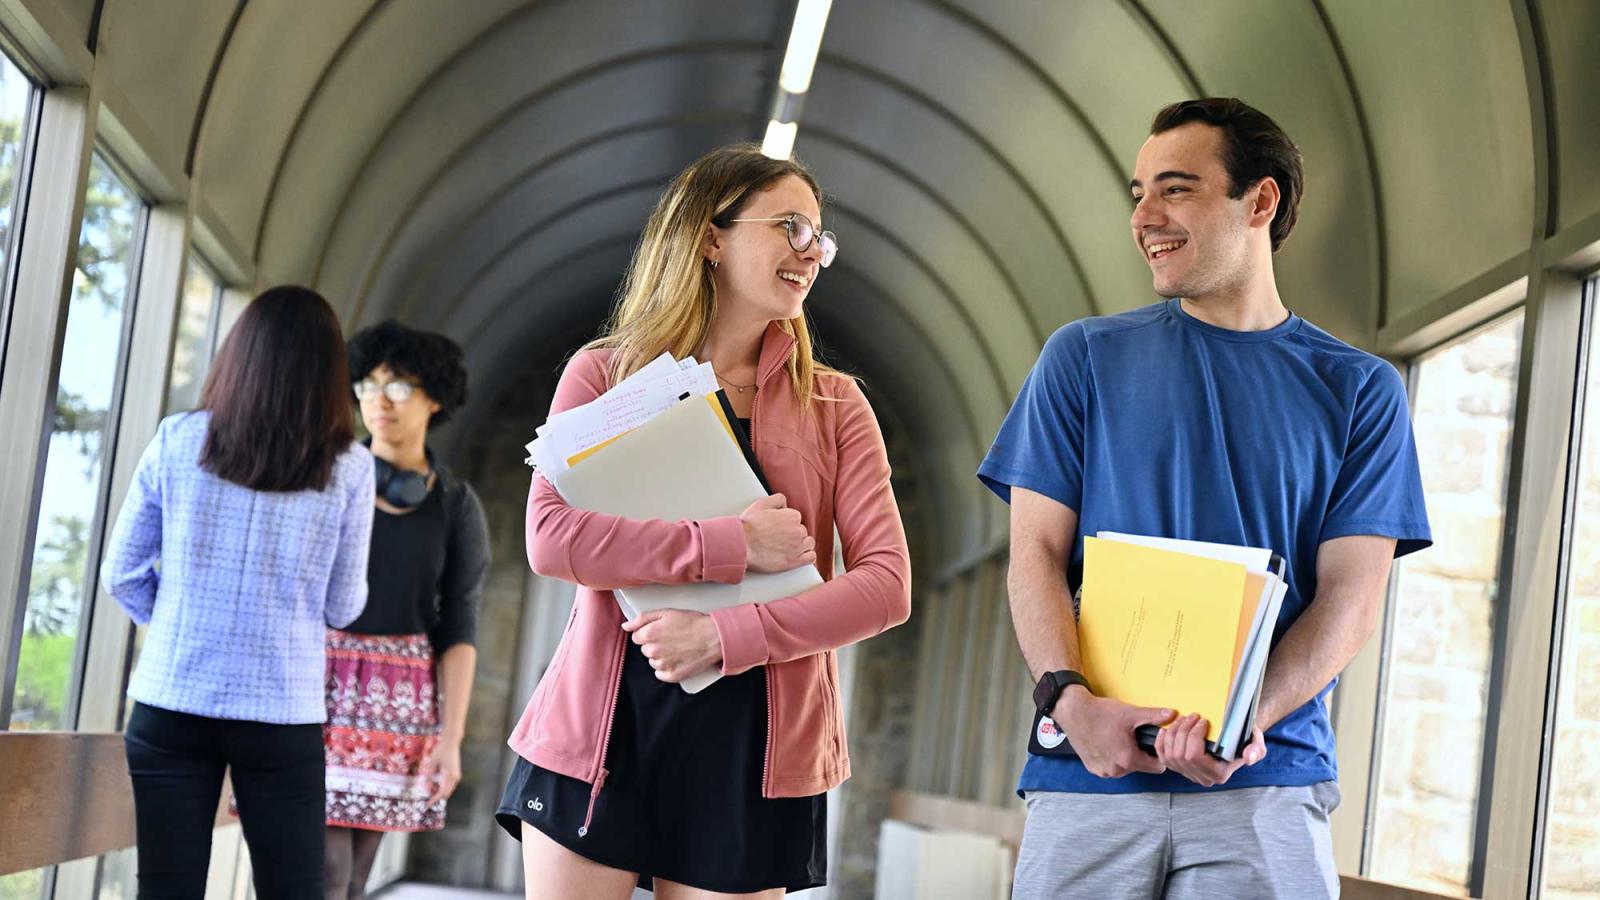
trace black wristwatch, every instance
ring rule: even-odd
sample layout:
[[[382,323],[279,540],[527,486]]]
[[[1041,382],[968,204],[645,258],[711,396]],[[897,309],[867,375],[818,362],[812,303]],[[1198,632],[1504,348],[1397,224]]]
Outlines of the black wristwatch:
[[[1049,716],[1062,691],[1072,685],[1080,685],[1092,693],[1092,688],[1082,674],[1071,670],[1047,671],[1039,680],[1033,692],[1033,699],[1035,707],[1042,715]]]

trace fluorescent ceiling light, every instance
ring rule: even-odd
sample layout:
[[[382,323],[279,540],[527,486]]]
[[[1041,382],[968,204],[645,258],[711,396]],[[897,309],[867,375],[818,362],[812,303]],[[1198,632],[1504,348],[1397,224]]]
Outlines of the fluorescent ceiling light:
[[[779,88],[793,94],[803,94],[808,90],[832,0],[799,0],[794,21],[780,75]]]
[[[797,132],[798,124],[794,122],[786,123],[771,119],[767,128],[762,148],[762,153],[769,158],[778,159],[788,159],[791,155]]]

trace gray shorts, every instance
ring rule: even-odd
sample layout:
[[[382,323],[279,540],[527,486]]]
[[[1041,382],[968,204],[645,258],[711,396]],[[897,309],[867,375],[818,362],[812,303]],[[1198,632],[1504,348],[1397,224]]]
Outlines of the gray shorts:
[[[1339,880],[1333,857],[1328,818],[1341,799],[1337,783],[1330,781],[1303,787],[1255,787],[1197,793],[1092,794],[1030,791],[1025,795],[1028,814],[1015,873],[1013,898],[1105,898],[1172,898],[1288,898],[1314,900],[1339,897]]]

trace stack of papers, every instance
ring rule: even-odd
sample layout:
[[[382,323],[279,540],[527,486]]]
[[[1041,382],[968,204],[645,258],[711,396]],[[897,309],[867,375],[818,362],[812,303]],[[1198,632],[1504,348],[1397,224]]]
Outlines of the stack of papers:
[[[768,493],[752,463],[753,453],[742,442],[710,364],[662,356],[594,401],[551,417],[528,446],[531,464],[574,507],[632,519],[677,521],[736,516]],[[807,565],[783,573],[748,573],[740,584],[703,583],[642,585],[614,591],[624,615],[631,619],[649,610],[680,609],[705,613],[746,603],[764,603],[798,594],[823,583],[817,568]],[[721,677],[713,669],[681,682],[684,691],[695,694]]]
[[[588,452],[643,424],[677,402],[685,395],[702,396],[713,394],[718,390],[716,376],[710,363],[699,363],[691,357],[676,361],[670,354],[664,353],[594,400],[552,416],[536,430],[536,438],[525,447],[529,455],[526,461],[548,479],[564,471]]]
[[[1287,589],[1283,559],[1267,549],[1103,532],[1085,539],[1084,577],[1078,626],[1084,673],[1095,692],[1137,706],[1174,708],[1182,715],[1196,713],[1208,720],[1207,749],[1222,760],[1232,760],[1250,741],[1271,639]]]

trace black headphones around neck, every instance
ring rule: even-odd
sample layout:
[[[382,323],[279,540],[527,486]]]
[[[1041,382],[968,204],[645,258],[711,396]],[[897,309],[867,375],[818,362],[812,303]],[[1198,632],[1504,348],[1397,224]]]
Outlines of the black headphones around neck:
[[[408,510],[417,508],[428,496],[428,484],[434,461],[431,450],[424,448],[429,468],[429,472],[420,472],[398,469],[386,460],[374,455],[375,494],[397,509]]]

